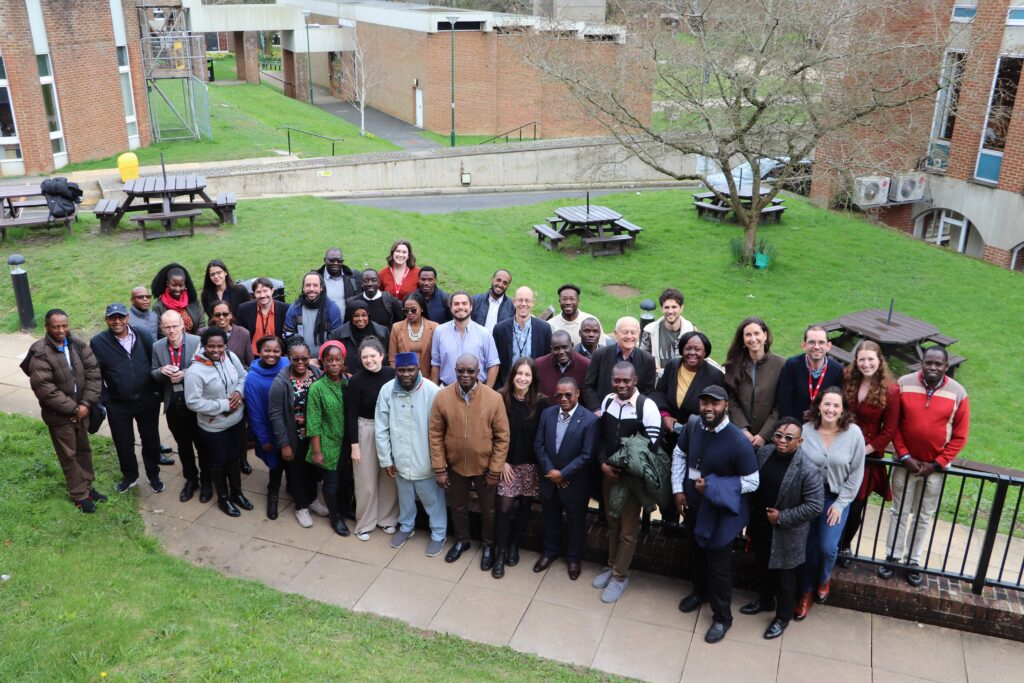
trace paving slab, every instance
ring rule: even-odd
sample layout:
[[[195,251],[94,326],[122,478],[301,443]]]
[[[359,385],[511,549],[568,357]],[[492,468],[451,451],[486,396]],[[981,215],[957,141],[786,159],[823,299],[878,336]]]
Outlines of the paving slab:
[[[530,604],[530,598],[461,583],[455,586],[428,626],[432,630],[450,633],[467,639],[499,646],[506,645],[520,624],[523,616]]]
[[[992,683],[999,681],[1019,680],[1024,677],[1024,647],[1021,643],[972,633],[962,633],[962,639],[968,680]]]
[[[591,666],[601,670],[657,683],[674,683],[680,680],[688,654],[692,633],[657,625],[619,618],[613,615],[607,626]]]
[[[872,665],[874,669],[921,677],[942,683],[959,683],[967,681],[963,642],[959,631],[872,614]]]
[[[322,518],[319,524],[314,519],[314,526],[310,528],[304,528],[297,523],[291,503],[280,503],[277,520],[269,520],[254,533],[254,537],[309,551],[319,551],[327,541],[336,535],[327,521]],[[259,511],[265,516],[265,508]]]
[[[265,518],[265,496],[251,493],[247,497],[254,505],[253,510],[240,510],[240,517],[228,517],[215,503],[205,512],[195,520],[196,524],[238,533],[248,537],[256,536],[270,521]]]
[[[386,567],[399,551],[390,547],[390,537],[384,534],[372,534],[370,540],[365,542],[360,541],[353,535],[342,537],[333,533],[320,549],[321,553],[352,560],[379,567]],[[326,519],[314,517],[314,524],[321,523],[327,525]]]
[[[534,551],[520,550],[520,562],[514,567],[506,567],[505,577],[496,581],[489,572],[479,571],[477,558],[476,571],[468,570],[463,574],[460,583],[464,585],[469,585],[528,598],[532,598],[535,594],[545,575],[544,573],[534,573],[531,568],[540,557],[540,553]],[[556,565],[547,571],[558,571]],[[563,563],[563,572],[565,567]]]
[[[935,683],[928,679],[911,676],[880,670],[876,668],[872,670],[872,683]]]
[[[765,647],[727,638],[713,645],[704,642],[704,631],[698,631],[693,634],[681,680],[685,683],[774,683],[776,679],[780,651],[776,648]]]
[[[208,511],[215,509],[219,514],[224,515],[216,506],[216,499],[200,504],[198,491],[190,501],[183,503],[179,501],[180,486],[173,488],[168,484],[165,492],[156,496],[140,497],[139,504],[144,513],[159,511],[161,514],[193,522]],[[145,482],[140,482],[140,486],[146,487]]]
[[[816,656],[826,652],[831,659],[858,665],[870,665],[872,649],[871,634],[871,614],[821,605],[815,605],[804,621],[791,623],[780,640],[783,651]],[[762,615],[765,628],[774,617],[773,613]]]
[[[831,683],[872,683],[872,669],[864,663],[870,663],[870,658],[864,660],[862,665],[783,650],[780,657],[778,673],[778,680],[787,683],[820,683],[824,681]],[[837,651],[824,647],[819,651],[823,654],[835,655]]]
[[[454,587],[454,583],[402,571],[384,569],[354,606],[355,611],[368,612],[398,619],[418,628],[426,628],[432,620]]]
[[[603,566],[595,563],[583,563],[581,574],[576,581],[570,580],[566,572],[555,564],[547,569],[535,595],[534,599],[579,610],[584,610],[606,616],[611,615],[614,605],[602,603],[600,599],[602,591],[593,587],[591,582],[603,570]],[[627,588],[626,593],[631,589]]]
[[[493,583],[499,583],[487,572],[481,572],[479,565],[479,556],[482,546],[476,545],[468,552],[464,553],[456,563],[446,563],[443,554],[433,557],[427,557],[425,553],[430,539],[429,533],[424,530],[418,530],[414,536],[406,542],[387,565],[391,569],[408,572],[456,583],[466,574],[480,574]],[[389,545],[393,537],[385,534],[379,529],[371,534],[371,540],[364,543],[378,543],[382,541]]]
[[[642,572],[631,572],[631,585],[613,607],[612,617],[693,632],[698,616],[697,612],[683,614],[678,609],[678,601],[693,591],[690,582]]]
[[[273,588],[284,590],[289,586],[294,578],[313,557],[315,553],[256,538],[246,542],[229,561],[231,565],[230,573],[237,576],[258,580]]]
[[[376,579],[381,571],[379,567],[317,553],[299,572],[283,590],[296,593],[311,599],[351,609]]]
[[[587,666],[592,662],[609,620],[608,616],[590,611],[574,609],[534,599],[508,644],[517,651],[529,652],[558,661]]]
[[[232,559],[250,537],[224,530],[192,524],[181,532],[164,541],[165,551],[181,557],[195,564],[225,571],[229,571]]]
[[[739,612],[739,608],[756,598],[756,594],[745,591],[733,590],[731,612],[732,610],[733,622],[724,639],[730,641],[747,643],[761,647],[777,650],[781,647],[780,639],[765,640],[762,635],[772,619],[767,613],[753,616],[744,615]],[[703,637],[712,624],[713,616],[709,604],[705,603],[701,606],[694,630],[695,634],[703,643]],[[789,628],[801,625],[794,621]]]
[[[150,535],[161,539],[166,546],[166,541],[191,526],[191,521],[174,516],[163,514],[159,512],[147,510],[143,509],[141,512],[145,526],[145,532]]]

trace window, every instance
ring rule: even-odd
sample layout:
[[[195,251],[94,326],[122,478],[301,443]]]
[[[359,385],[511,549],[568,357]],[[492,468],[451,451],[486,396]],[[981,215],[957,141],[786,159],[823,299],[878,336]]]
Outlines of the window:
[[[13,106],[9,89],[3,57],[0,55],[0,176],[9,175],[24,175],[24,167]]]
[[[1006,24],[1010,26],[1024,26],[1024,4],[1018,0],[1014,2],[1011,2],[1011,6],[1008,10]]]
[[[947,52],[944,59],[940,81],[940,88],[937,98],[930,145],[926,164],[931,170],[945,171],[949,155],[949,149],[955,127],[957,108],[966,58],[966,54],[959,52]]]
[[[1024,242],[1016,246],[1011,252],[1010,269],[1019,272],[1024,272]]]
[[[1024,58],[1018,57],[1003,56],[998,61],[989,108],[983,130],[982,140],[975,173],[975,178],[988,182],[994,183],[998,182],[1004,150]]]
[[[127,128],[129,149],[137,149],[140,145],[139,132],[133,92],[127,47],[122,46],[116,48],[124,113]]]
[[[961,4],[956,4],[953,8],[951,19],[951,22],[958,23],[972,23],[977,11],[976,6]]]
[[[924,216],[918,229],[916,235],[927,242],[962,253],[968,252],[972,255],[980,255],[977,238],[972,239],[976,231],[972,230],[973,226],[963,215],[948,209],[937,209]]]
[[[45,113],[51,142],[55,170],[61,168],[68,163],[68,155],[66,150],[60,114],[59,103],[55,84],[52,72],[52,65],[49,54],[37,55],[37,65],[39,72]]]

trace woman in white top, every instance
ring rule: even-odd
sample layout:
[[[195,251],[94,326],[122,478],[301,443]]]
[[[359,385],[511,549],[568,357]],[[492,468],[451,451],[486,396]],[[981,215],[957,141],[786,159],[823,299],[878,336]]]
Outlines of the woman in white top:
[[[857,495],[864,475],[865,447],[862,432],[854,422],[855,416],[848,408],[842,389],[833,386],[825,389],[815,398],[810,411],[810,421],[803,425],[803,451],[821,470],[825,487],[824,507],[821,515],[810,523],[805,564],[801,572],[801,590],[794,613],[796,620],[805,618],[812,602],[812,589],[817,602],[824,603],[829,595],[831,574],[836,562],[839,543],[848,514],[850,504]]]

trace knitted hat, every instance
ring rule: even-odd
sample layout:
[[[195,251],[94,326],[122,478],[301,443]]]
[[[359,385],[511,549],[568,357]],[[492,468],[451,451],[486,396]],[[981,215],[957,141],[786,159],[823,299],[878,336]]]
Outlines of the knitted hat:
[[[396,368],[406,366],[418,366],[419,362],[418,355],[414,352],[402,352],[397,354],[396,355],[394,364]]]
[[[319,350],[319,357],[321,360],[324,358],[326,350],[333,347],[340,349],[343,361],[346,359],[347,353],[345,347],[341,342],[334,340],[329,340],[322,344]]]

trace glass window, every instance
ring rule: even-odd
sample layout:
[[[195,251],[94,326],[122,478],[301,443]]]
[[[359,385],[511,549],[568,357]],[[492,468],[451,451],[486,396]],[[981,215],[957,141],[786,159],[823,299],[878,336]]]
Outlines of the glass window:
[[[47,83],[42,85],[43,98],[46,117],[50,133],[59,132],[61,128],[54,89],[53,83]]]
[[[128,66],[128,57],[127,48],[123,46],[118,46],[117,48],[118,66],[123,67]]]
[[[58,137],[51,140],[51,144],[52,150],[54,154],[59,154],[64,152],[64,143],[62,137]]]
[[[951,21],[957,23],[969,23],[973,21],[977,11],[977,7],[958,4],[954,5],[952,14]]]
[[[121,73],[120,75],[122,95],[124,111],[126,117],[135,117],[135,111],[132,91],[131,86],[130,77],[128,73]]]
[[[6,74],[4,62],[2,55],[0,55],[0,80],[6,80],[7,77]]]
[[[1020,80],[1024,58],[1018,57],[1001,57],[999,62],[983,138],[983,148],[987,150],[1004,151],[1006,139],[1009,128],[1018,85]]]
[[[17,137],[17,132],[14,117],[13,107],[10,98],[9,91],[7,87],[0,86],[0,138]]]
[[[49,55],[44,54],[42,55],[37,55],[37,67],[41,78],[47,77],[52,75],[50,66]]]
[[[957,52],[948,52],[944,61],[941,88],[938,99],[938,108],[934,136],[941,140],[951,140],[956,120],[956,110],[962,83],[966,54]]]

